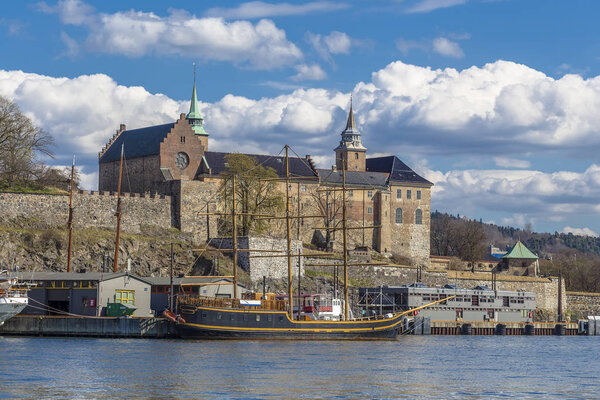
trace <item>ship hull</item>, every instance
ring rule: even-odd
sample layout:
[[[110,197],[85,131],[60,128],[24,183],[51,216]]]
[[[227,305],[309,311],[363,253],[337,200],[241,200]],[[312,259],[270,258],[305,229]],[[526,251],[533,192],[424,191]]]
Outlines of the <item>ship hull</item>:
[[[16,298],[9,297],[0,297],[0,326],[7,320],[18,314],[28,305],[27,298],[18,297]]]
[[[361,321],[296,321],[290,320],[287,313],[282,311],[227,309],[211,307],[184,307],[179,311],[185,322],[177,325],[179,336],[183,338],[196,339],[288,339],[311,340],[341,340],[392,339],[397,338],[401,317]]]

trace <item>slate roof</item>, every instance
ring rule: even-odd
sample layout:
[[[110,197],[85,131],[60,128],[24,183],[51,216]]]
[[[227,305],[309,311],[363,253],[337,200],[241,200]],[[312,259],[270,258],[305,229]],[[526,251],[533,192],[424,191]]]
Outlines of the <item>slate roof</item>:
[[[376,172],[346,171],[346,184],[350,187],[362,187],[383,189],[387,189],[386,180],[387,182],[387,174]],[[330,169],[318,169],[320,180],[322,184],[338,186],[336,185],[342,185],[342,171],[334,171]]]
[[[521,243],[523,242],[518,241],[513,248],[509,253],[502,257],[504,259],[538,259],[538,257],[529,250],[526,246]]]
[[[396,156],[387,156],[383,157],[366,158],[366,170],[370,172],[380,172],[389,174],[388,182],[411,183],[433,186],[433,184],[416,173]]]
[[[316,172],[306,158],[289,157],[289,172],[291,177],[313,177],[317,178]],[[254,158],[257,163],[265,167],[270,167],[275,170],[279,177],[285,177],[286,173],[285,162],[285,156],[280,156],[245,154],[246,155]],[[225,156],[235,153],[213,152],[208,151],[204,153],[204,155],[213,175],[219,175],[226,169],[225,162],[226,164]]]
[[[129,159],[133,158],[159,154],[160,148],[160,144],[174,126],[175,122],[173,123],[123,131],[100,158],[99,163],[105,163],[120,160],[121,146],[124,142],[124,149],[125,157]]]

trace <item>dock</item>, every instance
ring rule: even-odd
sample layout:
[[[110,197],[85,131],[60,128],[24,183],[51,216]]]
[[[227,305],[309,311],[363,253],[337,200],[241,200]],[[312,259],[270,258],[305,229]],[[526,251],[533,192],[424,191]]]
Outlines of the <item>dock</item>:
[[[175,331],[171,322],[162,318],[111,317],[85,317],[87,318],[64,316],[26,316],[18,315],[6,321],[0,328],[0,335],[31,336],[61,336],[84,337],[123,338],[148,338],[163,339],[175,336]]]

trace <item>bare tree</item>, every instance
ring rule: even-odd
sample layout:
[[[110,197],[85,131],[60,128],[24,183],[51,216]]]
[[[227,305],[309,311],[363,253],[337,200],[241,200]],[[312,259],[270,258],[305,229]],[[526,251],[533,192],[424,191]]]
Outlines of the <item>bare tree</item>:
[[[41,154],[52,157],[53,153],[50,149],[54,142],[52,137],[44,130],[35,126],[29,118],[22,113],[16,104],[0,95],[0,182],[9,187],[20,181],[29,182],[35,179],[36,168],[40,165],[36,157]]]
[[[332,190],[328,190],[324,187],[319,186],[309,192],[317,208],[319,213],[322,217],[325,229],[325,242],[327,250],[332,250],[334,237],[335,228],[340,227],[342,222],[342,211],[343,203],[341,191]]]

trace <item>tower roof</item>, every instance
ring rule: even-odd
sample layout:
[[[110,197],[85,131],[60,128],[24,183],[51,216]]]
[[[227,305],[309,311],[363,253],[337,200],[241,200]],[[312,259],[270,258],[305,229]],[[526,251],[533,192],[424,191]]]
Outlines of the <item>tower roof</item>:
[[[203,135],[208,136],[208,133],[204,130],[203,125],[203,118],[199,110],[196,89],[196,66],[194,62],[194,82],[192,96],[190,104],[190,110],[186,117],[192,127],[193,131],[198,135]]]
[[[502,257],[504,259],[538,259],[538,257],[533,253],[519,240],[512,249],[509,253]]]
[[[350,109],[347,122],[346,129],[344,130],[356,130],[355,122],[354,117],[352,103],[352,98],[351,100]]]
[[[198,109],[198,103],[196,89],[196,85],[194,81],[193,90],[193,91],[191,99],[190,108],[189,112],[186,117],[188,119],[203,119],[203,118]]]
[[[347,124],[344,130],[341,134],[341,139],[340,144],[333,150],[347,150],[365,152],[367,149],[363,146],[360,133],[356,127],[353,110],[352,97],[351,97],[349,114],[348,115]]]

